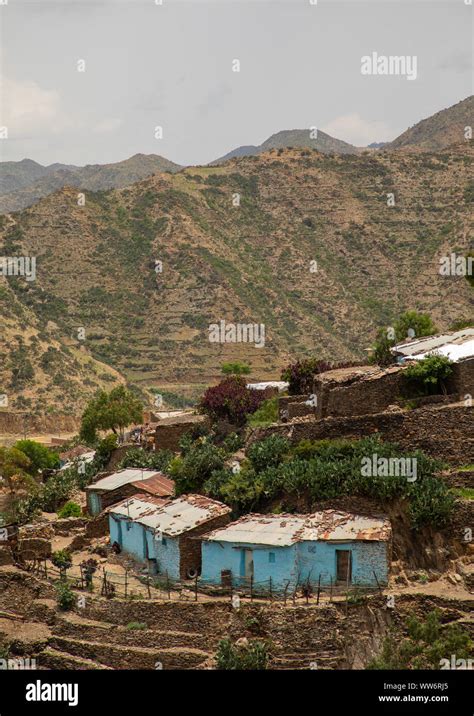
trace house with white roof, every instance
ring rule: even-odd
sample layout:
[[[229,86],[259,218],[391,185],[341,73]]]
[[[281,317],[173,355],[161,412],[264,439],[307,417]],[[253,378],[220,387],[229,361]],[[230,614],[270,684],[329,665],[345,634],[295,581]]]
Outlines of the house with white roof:
[[[307,515],[297,514],[249,514],[204,536],[202,543],[202,581],[212,584],[223,584],[231,581],[235,586],[246,585],[251,579],[255,589],[268,590],[271,584],[273,589],[280,590],[310,581],[324,585],[357,585],[374,587],[388,583],[391,530],[390,522],[385,518],[370,517],[331,510],[326,510]]]
[[[175,499],[158,498],[141,494],[137,494],[109,508],[109,520],[110,540],[112,544],[117,543],[123,551],[148,564],[152,572],[167,575],[171,580],[190,579],[201,573],[201,535],[213,529],[221,528],[229,522],[231,509],[224,504],[198,494],[187,494]]]
[[[153,469],[125,468],[102,478],[86,487],[87,502],[89,514],[95,516],[111,505],[139,492],[146,493],[158,497],[171,497],[174,492],[174,481],[164,474]]]
[[[458,331],[442,333],[432,336],[418,338],[408,339],[392,347],[391,351],[400,363],[410,360],[421,360],[429,355],[436,354],[444,356],[457,363],[465,360],[474,359],[474,328],[466,328]]]

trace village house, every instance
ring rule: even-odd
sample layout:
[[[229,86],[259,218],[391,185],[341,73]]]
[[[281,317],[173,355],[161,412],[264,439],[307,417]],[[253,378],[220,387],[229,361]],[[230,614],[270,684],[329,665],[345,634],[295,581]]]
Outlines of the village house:
[[[109,508],[109,517],[110,542],[118,544],[123,551],[134,556],[137,560],[147,562],[152,572],[167,575],[171,580],[190,579],[201,573],[201,536],[210,530],[222,527],[229,522],[231,509],[226,505],[198,494],[189,494],[170,500],[162,499],[138,494]]]
[[[208,419],[206,416],[193,413],[181,413],[181,414],[161,419],[156,426],[155,433],[155,449],[158,450],[164,449],[171,450],[175,452],[179,450],[180,441],[183,435],[200,425],[208,425]]]
[[[204,537],[202,544],[202,581],[212,584],[224,584],[230,580],[234,586],[248,584],[251,578],[256,589],[268,590],[270,586],[276,590],[310,581],[314,584],[320,580],[321,585],[356,585],[374,587],[387,584],[390,559],[389,551],[391,535],[390,522],[384,518],[375,518],[327,510],[307,515],[289,514],[249,514],[226,526],[215,530]]]
[[[171,497],[174,493],[174,482],[164,474],[152,469],[129,468],[118,471],[91,484],[86,487],[87,503],[89,514],[95,516],[99,514],[106,508],[128,497],[141,492],[157,497]]]
[[[402,342],[394,346],[391,351],[399,363],[403,363],[409,360],[420,360],[433,353],[447,357],[455,363],[466,360],[474,359],[474,328],[466,328],[458,331],[444,333],[426,337],[416,338],[408,338]]]

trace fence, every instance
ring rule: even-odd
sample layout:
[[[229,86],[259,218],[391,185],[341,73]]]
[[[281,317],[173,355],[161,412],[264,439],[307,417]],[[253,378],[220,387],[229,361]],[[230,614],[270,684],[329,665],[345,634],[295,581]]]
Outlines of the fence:
[[[229,571],[225,583],[220,585],[204,580],[197,575],[192,579],[184,581],[171,579],[167,574],[138,574],[127,570],[122,574],[109,571],[104,567],[91,568],[86,565],[80,565],[80,575],[68,573],[68,569],[60,569],[51,565],[45,558],[32,555],[28,558],[23,555],[22,559],[16,561],[16,565],[29,572],[53,582],[60,580],[66,581],[72,588],[83,591],[97,593],[108,598],[119,597],[134,599],[142,596],[156,600],[189,599],[196,601],[200,598],[219,597],[233,600],[236,596],[247,598],[251,601],[258,599],[276,600],[295,604],[297,599],[303,599],[308,605],[310,601],[319,604],[322,598],[326,601],[332,602],[335,597],[345,596],[346,604],[356,603],[367,594],[383,590],[375,572],[373,572],[377,587],[369,587],[352,583],[341,584],[330,579],[329,584],[323,583],[320,574],[317,580],[299,579],[287,580],[284,585],[276,585],[271,577],[265,580],[255,580],[253,576],[247,578],[234,575]],[[141,593],[137,592],[137,586],[141,586]]]

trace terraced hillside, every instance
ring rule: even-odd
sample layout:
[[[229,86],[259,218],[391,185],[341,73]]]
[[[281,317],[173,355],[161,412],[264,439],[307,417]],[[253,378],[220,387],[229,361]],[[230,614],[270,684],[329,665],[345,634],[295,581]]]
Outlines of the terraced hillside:
[[[0,283],[7,309],[17,307],[16,330],[23,335],[22,354],[33,363],[34,342],[28,333],[36,326],[48,342],[45,331],[52,330],[57,341],[73,350],[80,348],[141,387],[177,392],[184,383],[193,394],[218,377],[223,361],[240,359],[251,363],[253,378],[276,378],[287,357],[311,352],[335,360],[363,359],[379,325],[389,325],[401,311],[411,308],[430,312],[441,330],[472,314],[472,291],[463,277],[441,277],[438,258],[452,251],[465,252],[469,249],[469,218],[472,199],[472,148],[467,142],[442,153],[368,152],[361,155],[327,155],[306,149],[275,149],[254,157],[236,158],[222,166],[189,168],[176,174],[158,174],[124,189],[86,194],[85,206],[78,205],[78,191],[66,188],[24,211],[4,218],[0,238],[1,254],[37,256],[37,280],[2,278]],[[265,346],[260,348],[244,343],[209,343],[208,324],[221,321],[266,324]],[[14,395],[12,361],[20,343],[7,344],[0,379]],[[26,378],[20,391],[29,390],[33,405],[38,397],[39,374],[36,369]],[[65,390],[62,401],[81,409],[81,395],[73,397]],[[85,328],[85,341],[77,341],[77,327]],[[396,206],[388,206],[388,194],[394,193]],[[69,371],[66,363],[60,373],[68,381]]]

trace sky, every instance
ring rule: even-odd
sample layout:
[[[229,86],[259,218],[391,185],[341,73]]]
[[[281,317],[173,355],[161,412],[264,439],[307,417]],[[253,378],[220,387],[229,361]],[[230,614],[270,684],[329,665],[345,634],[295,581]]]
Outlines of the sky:
[[[240,145],[259,144],[278,130],[315,127],[343,140],[360,146],[392,139],[423,118],[472,95],[472,25],[474,9],[469,0],[345,0],[17,0],[0,0],[0,125],[8,128],[8,137],[0,140],[1,161],[31,158],[43,164],[59,162],[82,165],[120,161],[137,153],[158,154],[180,164],[206,164]],[[374,52],[379,55],[417,56],[417,77],[412,81],[403,76],[362,75],[361,58]]]

